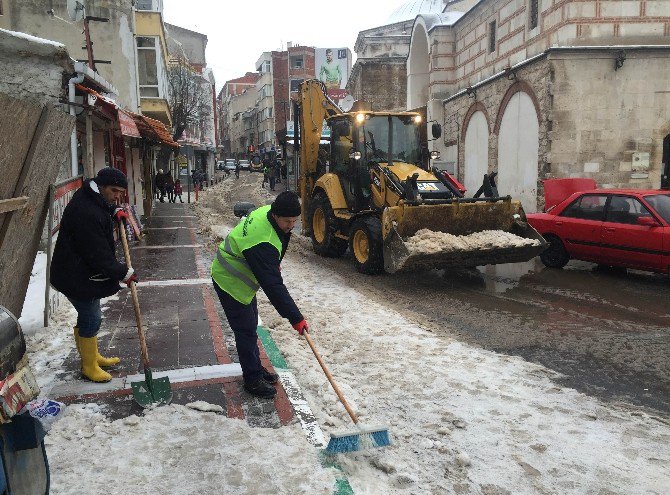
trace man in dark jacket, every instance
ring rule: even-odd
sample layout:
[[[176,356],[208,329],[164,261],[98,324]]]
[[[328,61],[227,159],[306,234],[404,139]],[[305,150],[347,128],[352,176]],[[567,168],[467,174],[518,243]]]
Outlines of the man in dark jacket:
[[[270,372],[262,366],[257,340],[258,315],[256,293],[261,287],[271,303],[282,317],[287,318],[299,335],[308,330],[308,325],[289,293],[281,276],[280,265],[289,243],[291,231],[300,215],[301,207],[298,197],[294,192],[285,191],[279,194],[272,204],[255,210],[236,226],[219,246],[216,257],[211,266],[211,273],[215,288],[235,338],[240,363],[243,372],[244,388],[253,395],[266,398],[273,398],[277,391],[273,386],[278,380],[278,375]]]
[[[114,204],[125,196],[128,184],[125,175],[117,169],[103,168],[94,179],[85,181],[83,186],[76,192],[64,211],[51,263],[50,277],[51,285],[66,296],[77,311],[77,324],[74,330],[75,341],[81,358],[83,376],[95,382],[105,382],[111,380],[111,375],[101,368],[119,364],[119,357],[106,358],[100,355],[98,350],[97,335],[102,319],[100,299],[117,293],[121,287],[120,282],[126,283],[137,282],[137,277],[127,265],[116,260],[113,234],[114,220],[127,219],[127,214]]]

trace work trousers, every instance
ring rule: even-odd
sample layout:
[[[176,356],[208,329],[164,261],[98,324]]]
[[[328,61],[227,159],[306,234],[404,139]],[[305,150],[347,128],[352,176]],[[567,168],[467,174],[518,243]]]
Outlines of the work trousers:
[[[79,330],[79,336],[82,337],[88,338],[96,336],[100,328],[102,319],[102,315],[100,303],[100,299],[86,300],[80,300],[69,298],[68,299],[77,311],[77,327]]]
[[[257,342],[258,338],[257,333],[258,319],[257,300],[255,296],[248,305],[242,304],[220,288],[213,280],[214,287],[222,306],[229,324],[234,334],[240,364],[242,369],[244,382],[250,384],[262,378],[263,370],[260,358],[260,351]]]

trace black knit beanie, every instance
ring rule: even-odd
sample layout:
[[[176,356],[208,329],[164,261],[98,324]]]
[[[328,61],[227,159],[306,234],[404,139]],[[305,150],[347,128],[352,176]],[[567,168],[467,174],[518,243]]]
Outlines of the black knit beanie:
[[[98,186],[115,186],[120,187],[126,189],[128,188],[128,184],[126,176],[119,170],[111,167],[107,167],[100,170],[95,178],[95,181]]]
[[[284,191],[277,196],[271,206],[270,211],[278,217],[296,217],[301,215],[301,207],[299,197],[295,192],[289,191]]]

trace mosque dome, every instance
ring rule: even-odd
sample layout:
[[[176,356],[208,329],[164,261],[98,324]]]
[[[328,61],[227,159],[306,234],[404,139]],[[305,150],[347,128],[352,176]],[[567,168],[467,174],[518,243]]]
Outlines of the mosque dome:
[[[391,24],[414,19],[417,15],[424,14],[437,14],[442,13],[447,3],[447,0],[409,0],[394,10],[388,19],[386,24]]]

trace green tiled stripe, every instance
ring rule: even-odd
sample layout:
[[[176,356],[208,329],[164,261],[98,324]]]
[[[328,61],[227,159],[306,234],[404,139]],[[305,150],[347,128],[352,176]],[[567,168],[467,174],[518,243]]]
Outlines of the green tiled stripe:
[[[269,332],[265,327],[259,326],[257,328],[257,333],[266,352],[274,368],[284,369],[288,369],[288,366],[286,362]]]
[[[279,349],[268,331],[265,327],[257,326],[257,333],[260,340],[270,361],[275,369],[280,369],[287,370],[288,366]],[[333,495],[355,495],[347,479],[343,476],[341,468],[333,459],[331,456],[325,455],[322,450],[322,454],[320,457],[322,466],[327,468],[330,467],[338,470],[340,475],[336,477],[335,491]]]

